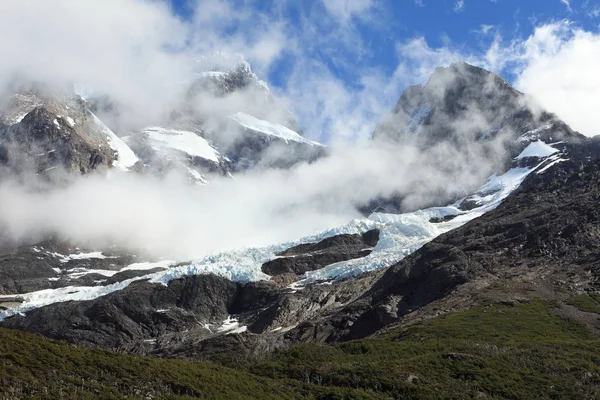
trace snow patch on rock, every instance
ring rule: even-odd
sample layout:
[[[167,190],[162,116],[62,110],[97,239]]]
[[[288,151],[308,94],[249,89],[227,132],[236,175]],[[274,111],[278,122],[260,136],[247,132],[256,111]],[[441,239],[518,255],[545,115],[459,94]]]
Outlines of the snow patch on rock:
[[[520,159],[528,157],[538,157],[540,158],[547,157],[559,151],[554,148],[540,140],[536,141],[531,143],[517,156],[517,159]]]
[[[170,129],[159,127],[150,127],[141,131],[148,136],[150,144],[155,150],[162,151],[167,151],[171,149],[181,151],[192,156],[200,157],[218,163],[219,161],[219,154],[217,150],[209,144],[207,140],[193,132]]]
[[[301,143],[308,144],[314,146],[322,146],[322,144],[310,140],[302,136],[296,132],[282,125],[263,120],[242,112],[239,112],[229,117],[232,120],[238,123],[245,128],[252,131],[261,133],[269,136],[278,138],[286,142],[286,143],[291,141]]]
[[[106,136],[109,145],[117,154],[117,159],[113,163],[114,167],[120,170],[129,171],[131,167],[139,161],[139,160],[135,154],[127,144],[113,132],[98,118],[93,113],[92,115],[95,123]]]

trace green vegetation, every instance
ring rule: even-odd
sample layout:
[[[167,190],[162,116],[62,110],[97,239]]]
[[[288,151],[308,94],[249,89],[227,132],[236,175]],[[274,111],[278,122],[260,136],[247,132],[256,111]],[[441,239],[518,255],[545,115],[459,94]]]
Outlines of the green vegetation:
[[[180,360],[167,360],[144,357],[136,357],[100,350],[72,346],[66,343],[49,340],[41,336],[0,328],[0,399],[148,399],[179,399],[192,398],[215,399],[296,399],[298,393],[312,394],[325,398],[331,391],[326,388],[312,387],[292,381],[276,381],[211,363],[199,363]],[[345,397],[356,397],[353,389],[340,389],[336,392]]]
[[[466,312],[448,315],[417,326],[383,335],[377,338],[325,346],[305,345],[292,348],[276,354],[273,359],[260,365],[257,370],[260,375],[278,379],[291,378],[327,385],[356,388],[368,392],[383,393],[393,398],[436,399],[490,398],[507,399],[579,399],[600,397],[600,343],[581,325],[554,315],[549,306],[539,301],[512,307],[497,305],[478,307]]]
[[[151,394],[155,398],[181,398],[192,397],[233,399],[237,398],[390,399],[589,399],[600,397],[600,343],[583,326],[555,315],[550,305],[540,302],[532,302],[511,307],[497,304],[476,307],[468,311],[437,318],[406,329],[396,329],[376,338],[329,345],[300,345],[278,352],[265,361],[253,364],[232,364],[228,367],[216,364],[134,357],[72,346],[33,335],[0,329],[0,395],[33,398],[79,398],[142,398]]]
[[[579,295],[574,297],[566,303],[575,307],[581,311],[600,314],[600,294],[592,294],[590,295]]]

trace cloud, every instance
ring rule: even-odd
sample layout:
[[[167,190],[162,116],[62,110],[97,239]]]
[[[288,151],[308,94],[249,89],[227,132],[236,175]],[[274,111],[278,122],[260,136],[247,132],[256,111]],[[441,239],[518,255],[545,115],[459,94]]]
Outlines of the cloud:
[[[396,45],[396,49],[399,61],[397,72],[401,71],[402,74],[411,76],[414,83],[424,83],[429,77],[436,67],[446,65],[463,60],[468,60],[469,56],[451,44],[443,47],[435,48],[430,47],[424,37],[418,37],[405,42],[401,42]]]
[[[76,82],[104,90],[127,102],[139,105],[141,99],[153,99],[152,103],[145,100],[143,106],[148,114],[160,113],[176,94],[177,80],[189,73],[190,65],[187,54],[179,51],[185,44],[188,37],[186,26],[169,12],[164,4],[156,2],[152,3],[132,0],[109,0],[98,3],[73,2],[68,0],[45,1],[41,0],[9,1],[0,3],[0,44],[3,49],[3,61],[0,66],[0,83],[3,87],[18,74],[27,78],[63,85]],[[174,90],[164,90],[171,86]]]
[[[568,11],[572,11],[571,4],[570,5],[570,0],[560,0],[561,3],[566,7]]]
[[[556,113],[576,130],[588,136],[600,134],[600,124],[597,117],[597,111],[600,107],[600,77],[597,72],[597,66],[600,62],[600,34],[580,29],[564,21],[539,27],[522,45],[523,51],[521,64],[517,67],[518,75],[516,85],[522,90],[531,94],[546,108]]]
[[[253,68],[262,76],[267,76],[272,65],[282,56],[285,51],[290,50],[295,46],[294,39],[288,33],[287,21],[277,14],[268,14],[260,11],[250,2],[235,4],[229,1],[217,0],[196,0],[193,18],[188,25],[190,36],[187,51],[194,54],[209,54],[219,51],[243,54],[246,59],[251,62]]]
[[[455,3],[453,10],[455,13],[459,13],[465,10],[465,4],[464,0],[457,0]]]
[[[243,53],[260,75],[266,76],[273,63],[278,60],[286,49],[293,48],[294,42],[289,36],[284,22],[256,11],[251,5],[234,6],[230,2],[215,0],[197,0],[191,19],[183,20],[174,15],[167,2],[138,0],[109,0],[93,3],[64,0],[27,0],[2,2],[0,6],[0,43],[5,61],[0,64],[0,87],[6,87],[17,76],[24,80],[35,80],[59,86],[67,86],[76,83],[91,89],[97,94],[105,94],[118,103],[127,105],[126,126],[132,129],[159,123],[170,113],[192,81],[197,64],[193,61],[201,55],[224,51],[231,53]]]
[[[326,10],[338,19],[343,23],[348,23],[353,18],[362,15],[370,10],[374,5],[373,0],[322,0]]]
[[[600,15],[600,5],[590,5],[588,0],[586,0],[582,5],[582,9],[585,13],[588,18],[590,18],[594,19],[599,17]]]
[[[505,76],[511,76],[518,89],[533,96],[545,109],[556,114],[573,128],[588,136],[600,134],[600,125],[597,121],[597,111],[600,107],[600,80],[595,68],[600,62],[600,33],[583,29],[568,20],[537,25],[532,34],[524,38],[515,38],[507,41],[496,32],[481,52],[456,46],[451,42],[441,47],[431,48],[423,36],[397,45],[400,60],[399,68],[410,72],[415,82],[424,82],[437,65],[447,65],[460,59]]]
[[[405,196],[404,206],[412,208],[429,203],[434,196],[454,196],[456,192],[480,183],[490,172],[489,155],[474,146],[470,155],[465,148],[458,149],[441,144],[426,150],[408,144],[400,148],[375,144],[368,146],[335,148],[330,156],[309,164],[300,164],[288,170],[251,171],[231,179],[218,179],[203,187],[194,186],[174,174],[162,179],[112,172],[110,179],[97,175],[76,178],[71,184],[40,192],[24,185],[6,181],[0,182],[0,222],[4,241],[33,243],[51,236],[82,246],[101,247],[115,244],[142,254],[180,260],[198,258],[211,253],[250,246],[262,246],[294,239],[342,224],[360,216],[355,207],[377,197],[401,194]],[[478,165],[475,170],[468,165]]]
[[[393,104],[405,85],[398,75],[373,64],[372,49],[363,39],[362,25],[379,34],[386,31],[389,19],[385,12],[385,4],[367,0],[323,0],[316,2],[279,2],[266,13],[255,1],[195,0],[189,3],[193,13],[184,20],[174,15],[164,2],[137,0],[110,0],[92,5],[63,0],[25,0],[0,3],[0,44],[5,62],[0,65],[0,87],[5,87],[17,74],[25,79],[33,79],[65,86],[76,82],[96,94],[105,94],[126,109],[112,125],[119,128],[121,135],[148,125],[161,124],[178,104],[193,79],[199,56],[220,52],[242,54],[261,78],[266,79],[278,67],[280,80],[271,90],[301,119],[308,137],[328,141],[338,138],[366,140],[378,121]],[[320,90],[323,86],[331,89],[331,96]],[[314,95],[316,107],[309,101]],[[386,96],[378,96],[377,91],[384,92]]]
[[[312,137],[332,141],[332,155],[313,164],[302,164],[290,170],[242,174],[231,180],[218,180],[203,188],[190,187],[173,176],[163,181],[116,176],[112,181],[97,177],[82,178],[67,188],[40,195],[6,182],[0,186],[0,221],[12,237],[24,240],[41,233],[56,232],[63,238],[92,242],[116,242],[136,248],[151,247],[158,256],[193,257],[238,246],[261,245],[298,237],[358,217],[355,206],[374,197],[400,193],[407,196],[407,207],[418,207],[438,192],[451,193],[459,183],[476,186],[490,170],[491,160],[477,151],[436,146],[426,151],[409,146],[400,149],[347,145],[354,142],[363,144],[409,83],[424,83],[437,66],[463,60],[500,72],[512,72],[520,89],[533,93],[546,107],[586,134],[597,133],[595,118],[600,90],[594,67],[600,63],[593,54],[600,54],[597,35],[564,22],[539,26],[531,37],[506,41],[495,32],[484,51],[475,52],[447,41],[444,47],[431,47],[423,36],[401,41],[395,46],[396,67],[389,71],[371,63],[370,50],[358,26],[367,24],[379,33],[386,32],[384,7],[372,1],[283,2],[273,13],[263,13],[250,1],[235,3],[213,0],[198,0],[190,18],[181,21],[163,3],[138,0],[108,0],[95,4],[61,0],[28,0],[0,3],[0,41],[4,61],[0,65],[0,84],[5,85],[17,74],[59,84],[78,82],[103,91],[132,108],[126,117],[132,126],[160,121],[187,88],[198,65],[208,60],[198,57],[218,52],[243,53],[261,77],[266,77],[282,59],[289,65],[274,92],[297,114]],[[254,97],[243,93],[217,101],[213,98],[198,99],[203,108],[211,113],[227,115],[231,108],[250,107]],[[467,127],[484,123],[473,113],[461,125]],[[291,24],[285,7],[298,7],[298,19]],[[455,11],[463,11],[465,1],[456,1]],[[450,166],[440,169],[442,160],[453,160]]]
[[[480,27],[479,32],[481,32],[481,34],[486,35],[496,27],[494,25],[482,24]]]

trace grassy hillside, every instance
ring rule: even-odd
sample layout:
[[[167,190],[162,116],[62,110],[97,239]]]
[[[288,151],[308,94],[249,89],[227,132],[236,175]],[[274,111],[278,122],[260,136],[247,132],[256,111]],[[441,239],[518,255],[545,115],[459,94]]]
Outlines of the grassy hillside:
[[[479,306],[469,311],[439,318],[417,326],[387,333],[377,338],[330,345],[300,345],[274,354],[269,360],[251,365],[232,365],[228,367],[216,364],[134,357],[98,350],[79,348],[34,335],[0,329],[0,398],[124,398],[188,398],[192,397],[222,399],[250,398],[265,399],[274,398],[353,399],[587,399],[600,397],[600,344],[583,326],[555,315],[550,304],[533,302],[512,307],[500,305]],[[587,299],[579,298],[578,303],[585,303]]]
[[[600,342],[591,336],[583,326],[553,314],[549,305],[536,302],[513,307],[494,305],[475,308],[467,312],[449,315],[409,329],[392,332],[377,338],[325,346],[306,345],[295,347],[275,355],[271,361],[260,364],[257,370],[260,375],[275,378],[292,378],[327,385],[356,388],[366,391],[385,394],[392,398],[437,399],[457,398],[540,399],[581,399],[598,398],[600,394]]]

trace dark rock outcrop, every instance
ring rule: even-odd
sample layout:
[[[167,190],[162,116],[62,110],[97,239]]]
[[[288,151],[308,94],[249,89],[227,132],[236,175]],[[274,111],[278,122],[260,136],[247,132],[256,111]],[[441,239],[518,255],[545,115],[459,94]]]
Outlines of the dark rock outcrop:
[[[2,129],[3,140],[1,144],[3,164],[14,171],[20,172],[29,170],[39,175],[47,175],[56,168],[61,172],[74,172],[84,174],[91,172],[101,166],[108,168],[116,158],[115,152],[107,145],[100,142],[95,142],[92,138],[82,135],[63,118],[59,117],[44,107],[34,109],[25,116],[20,123]]]
[[[278,255],[279,257],[262,265],[262,272],[273,276],[291,273],[298,275],[321,268],[334,263],[367,256],[372,252],[372,248],[376,245],[379,239],[379,230],[374,229],[361,235],[355,234],[337,235],[323,240],[317,243],[302,244],[286,250]]]
[[[242,285],[213,275],[199,275],[171,281],[167,286],[140,281],[135,282],[124,289],[90,301],[58,303],[28,312],[26,316],[14,316],[1,322],[0,326],[44,334],[51,338],[67,340],[72,343],[106,348],[138,354],[149,354],[173,357],[187,357],[202,358],[215,353],[229,352],[258,355],[262,351],[270,351],[290,343],[284,336],[294,326],[355,299],[367,290],[378,274],[368,274],[350,281],[336,282],[331,285],[315,285],[298,292],[279,287],[269,282],[259,282]],[[239,324],[228,328],[226,323],[232,315]],[[236,326],[246,328],[237,330]]]
[[[0,295],[9,295],[63,287],[71,285],[88,286],[104,285],[128,279],[137,276],[141,273],[145,275],[150,271],[127,271],[116,274],[109,278],[98,274],[94,274],[94,270],[100,270],[117,271],[135,262],[137,257],[120,250],[109,249],[102,253],[104,258],[93,257],[87,258],[68,258],[69,255],[85,253],[86,249],[80,249],[66,243],[53,240],[50,240],[32,245],[26,245],[10,250],[0,251]]]
[[[168,286],[152,284],[142,281],[135,282],[125,289],[92,301],[59,303],[30,312],[28,318],[14,317],[7,320],[2,325],[40,333],[50,337],[64,339],[74,343],[131,351],[145,340],[152,340],[164,335],[193,329],[210,336],[210,324],[220,325],[228,316],[238,291],[237,285],[227,280],[210,275],[202,275],[183,280],[171,281]],[[204,327],[197,325],[200,321],[204,322]]]

